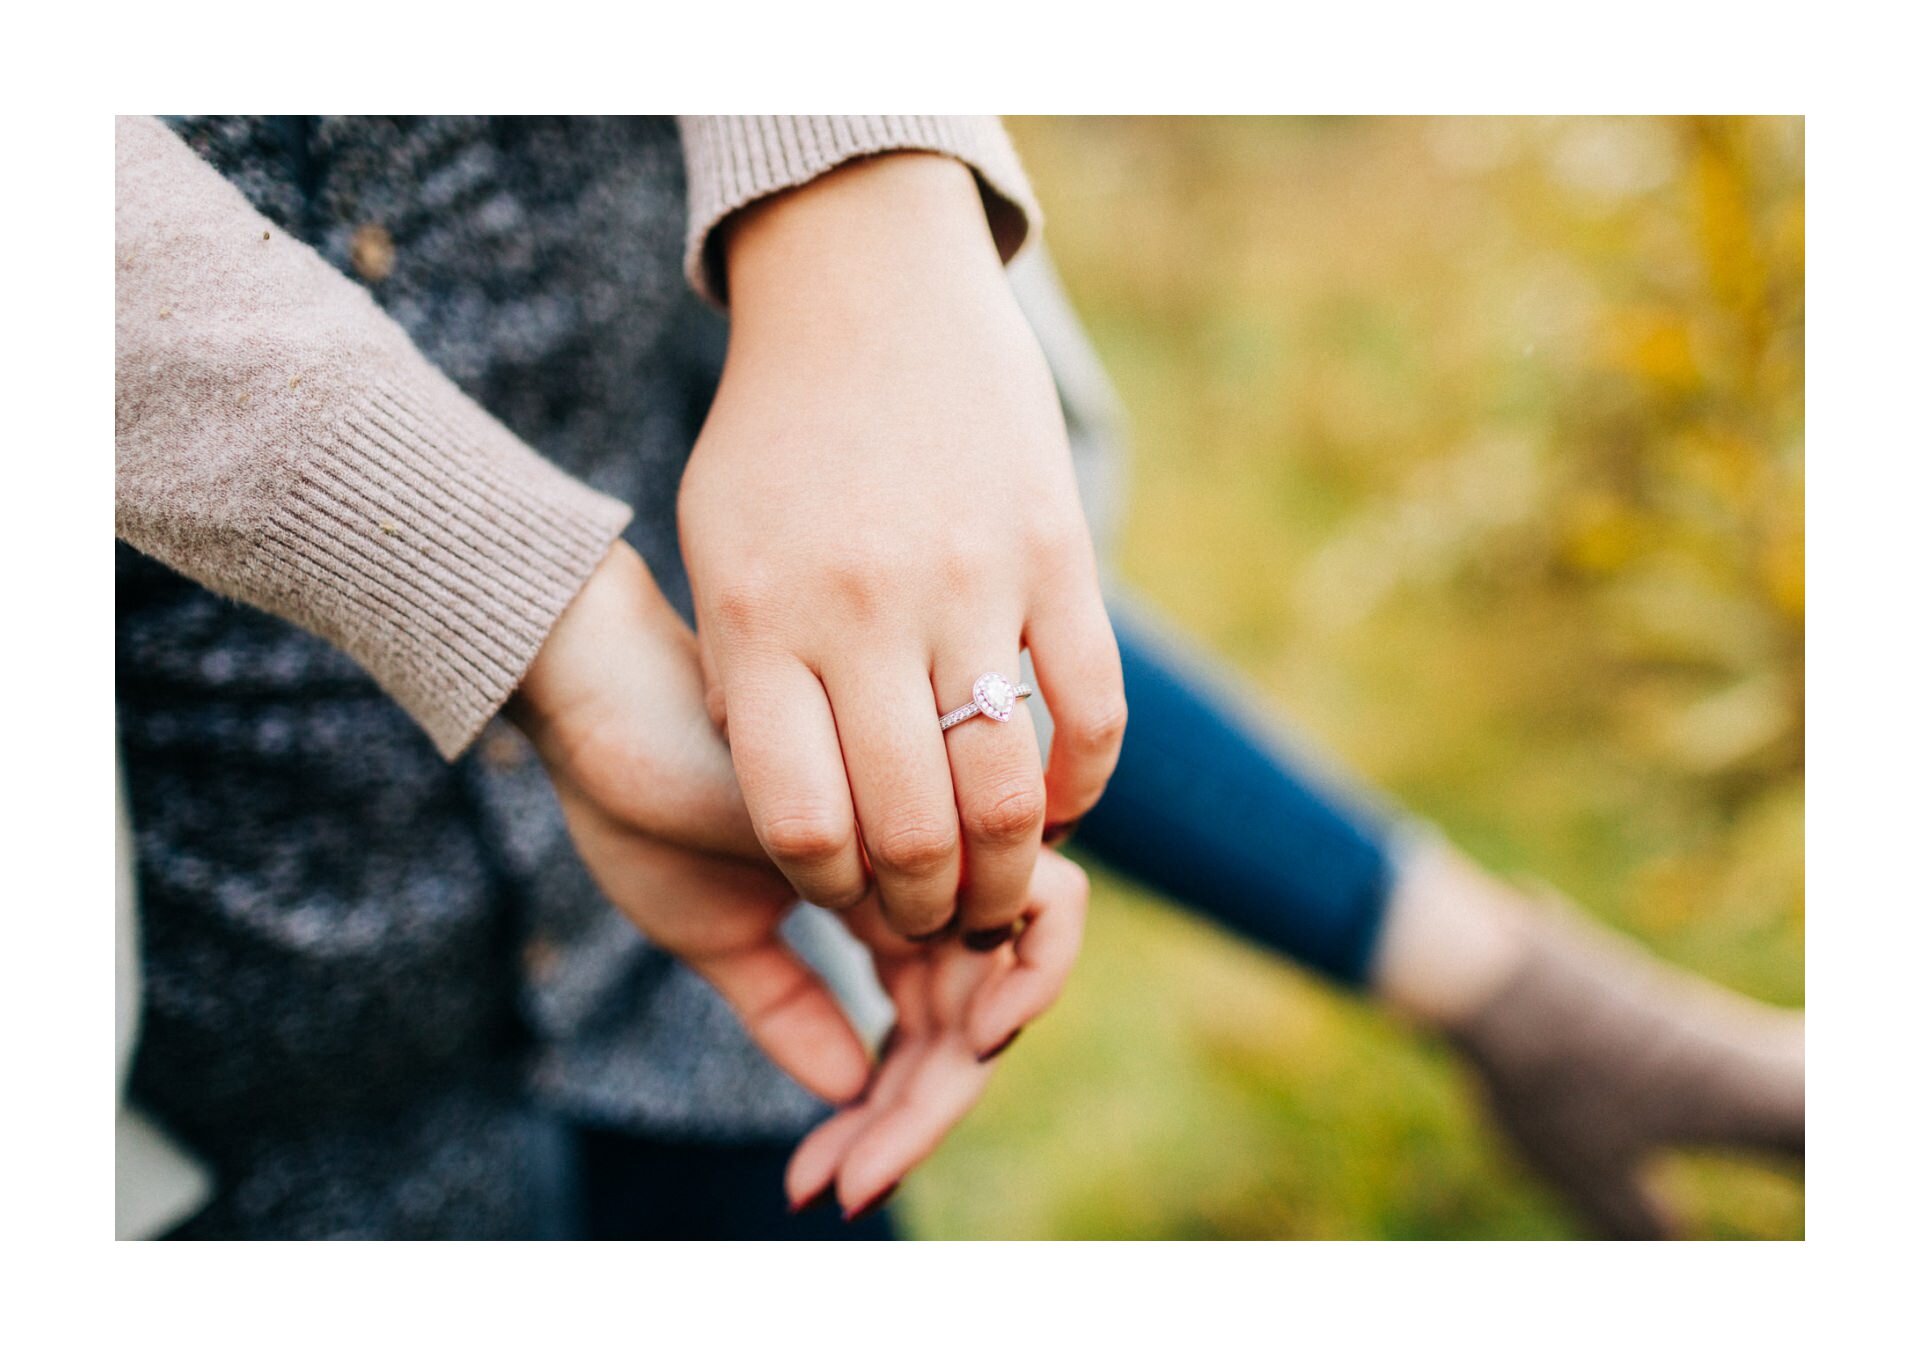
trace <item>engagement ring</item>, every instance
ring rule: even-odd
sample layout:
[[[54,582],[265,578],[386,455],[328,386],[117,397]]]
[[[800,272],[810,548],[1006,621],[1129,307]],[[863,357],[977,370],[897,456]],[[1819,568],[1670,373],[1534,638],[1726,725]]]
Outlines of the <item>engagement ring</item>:
[[[1032,687],[1025,683],[1015,684],[1000,674],[990,672],[980,676],[972,687],[973,700],[940,717],[940,727],[943,732],[977,715],[984,715],[1003,723],[1010,720],[1016,701],[1033,695]]]

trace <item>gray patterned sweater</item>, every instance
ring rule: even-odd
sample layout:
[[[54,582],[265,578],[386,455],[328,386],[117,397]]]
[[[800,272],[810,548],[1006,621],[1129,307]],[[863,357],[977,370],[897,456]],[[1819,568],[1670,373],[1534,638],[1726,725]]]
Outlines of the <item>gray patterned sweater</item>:
[[[542,636],[618,523],[683,608],[687,594],[674,532],[673,495],[724,355],[724,322],[695,295],[722,290],[705,267],[705,231],[741,202],[886,140],[967,154],[969,137],[1002,241],[1018,244],[1005,215],[1024,193],[993,137],[948,120],[855,120],[866,133],[835,132],[844,120],[671,119],[193,118],[171,124],[270,223],[361,283],[425,359],[487,413],[463,437],[507,460],[531,447],[569,476],[543,510],[583,525],[496,634],[476,615],[477,653],[507,675],[504,683],[442,662],[449,643],[430,630],[460,609],[402,601],[379,615],[337,613],[335,597],[206,565],[182,519],[179,482],[140,481],[144,410],[128,411],[130,350],[152,371],[183,361],[178,386],[202,400],[209,349],[157,334],[162,321],[191,318],[191,295],[126,321],[127,217],[122,212],[121,503],[117,560],[117,704],[141,889],[145,1010],[131,1093],[212,1166],[217,1195],[186,1232],[206,1236],[523,1236],[541,1231],[552,1116],[699,1139],[791,1138],[821,1109],[762,1059],[712,992],[610,911],[573,854],[545,778],[520,737],[496,722],[458,759]],[[299,417],[299,387],[272,380],[277,418]],[[213,552],[250,550],[249,518]],[[242,429],[260,406],[229,400]],[[395,525],[371,509],[369,535]]]

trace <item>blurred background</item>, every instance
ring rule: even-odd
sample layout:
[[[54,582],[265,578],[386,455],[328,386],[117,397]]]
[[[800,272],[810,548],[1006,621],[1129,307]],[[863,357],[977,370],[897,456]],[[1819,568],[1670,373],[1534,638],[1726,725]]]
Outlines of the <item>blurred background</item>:
[[[1044,204],[1054,259],[1132,418],[1132,494],[1114,565],[1123,581],[1224,656],[1295,730],[1498,870],[1551,885],[1668,958],[1770,1002],[1803,1001],[1803,123],[1797,119],[1014,119],[1011,128]],[[1579,1233],[1574,1218],[1527,1178],[1481,1119],[1465,1069],[1378,1013],[1099,874],[1084,957],[1059,1009],[1025,1036],[981,1107],[903,1191],[904,1225],[924,1237],[1564,1237]],[[1801,1237],[1805,1208],[1800,1180],[1748,1161],[1689,1154],[1660,1169],[1690,1229],[1715,1237]]]

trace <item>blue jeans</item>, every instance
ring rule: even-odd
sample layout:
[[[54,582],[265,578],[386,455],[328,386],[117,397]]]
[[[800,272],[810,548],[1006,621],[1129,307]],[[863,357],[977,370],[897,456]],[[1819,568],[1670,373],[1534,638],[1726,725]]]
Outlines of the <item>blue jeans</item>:
[[[1343,983],[1365,983],[1392,880],[1390,820],[1349,793],[1337,792],[1276,740],[1272,722],[1253,713],[1221,683],[1173,657],[1175,645],[1163,632],[1117,606],[1114,612],[1130,715],[1119,763],[1104,796],[1079,826],[1075,842],[1114,870],[1221,924]]]
[[[896,1237],[891,1214],[885,1208],[848,1224],[831,1200],[800,1215],[786,1209],[783,1174],[798,1141],[764,1140],[736,1144],[649,1138],[620,1130],[578,1126],[573,1127],[577,1185],[574,1237],[599,1240],[885,1241]]]

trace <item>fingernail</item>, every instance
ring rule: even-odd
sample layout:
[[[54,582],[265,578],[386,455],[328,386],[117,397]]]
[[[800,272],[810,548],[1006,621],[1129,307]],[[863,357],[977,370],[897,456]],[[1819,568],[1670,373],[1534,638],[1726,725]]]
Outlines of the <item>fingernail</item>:
[[[1043,846],[1054,847],[1065,842],[1078,828],[1081,820],[1077,818],[1046,826],[1043,830]]]
[[[804,1200],[788,1204],[788,1215],[799,1215],[815,1209],[832,1194],[834,1183],[830,1181]]]
[[[849,1224],[857,1222],[869,1216],[886,1204],[896,1191],[900,1183],[896,1181],[856,1211],[848,1212],[843,1216],[844,1222]]]
[[[1025,1028],[1021,1027],[1016,1029],[991,1049],[978,1055],[976,1060],[983,1064],[991,1061],[1000,1055],[1014,1042]]]
[[[1015,929],[1012,923],[996,927],[969,932],[962,936],[963,944],[970,950],[983,953],[993,951],[1011,938]]]

